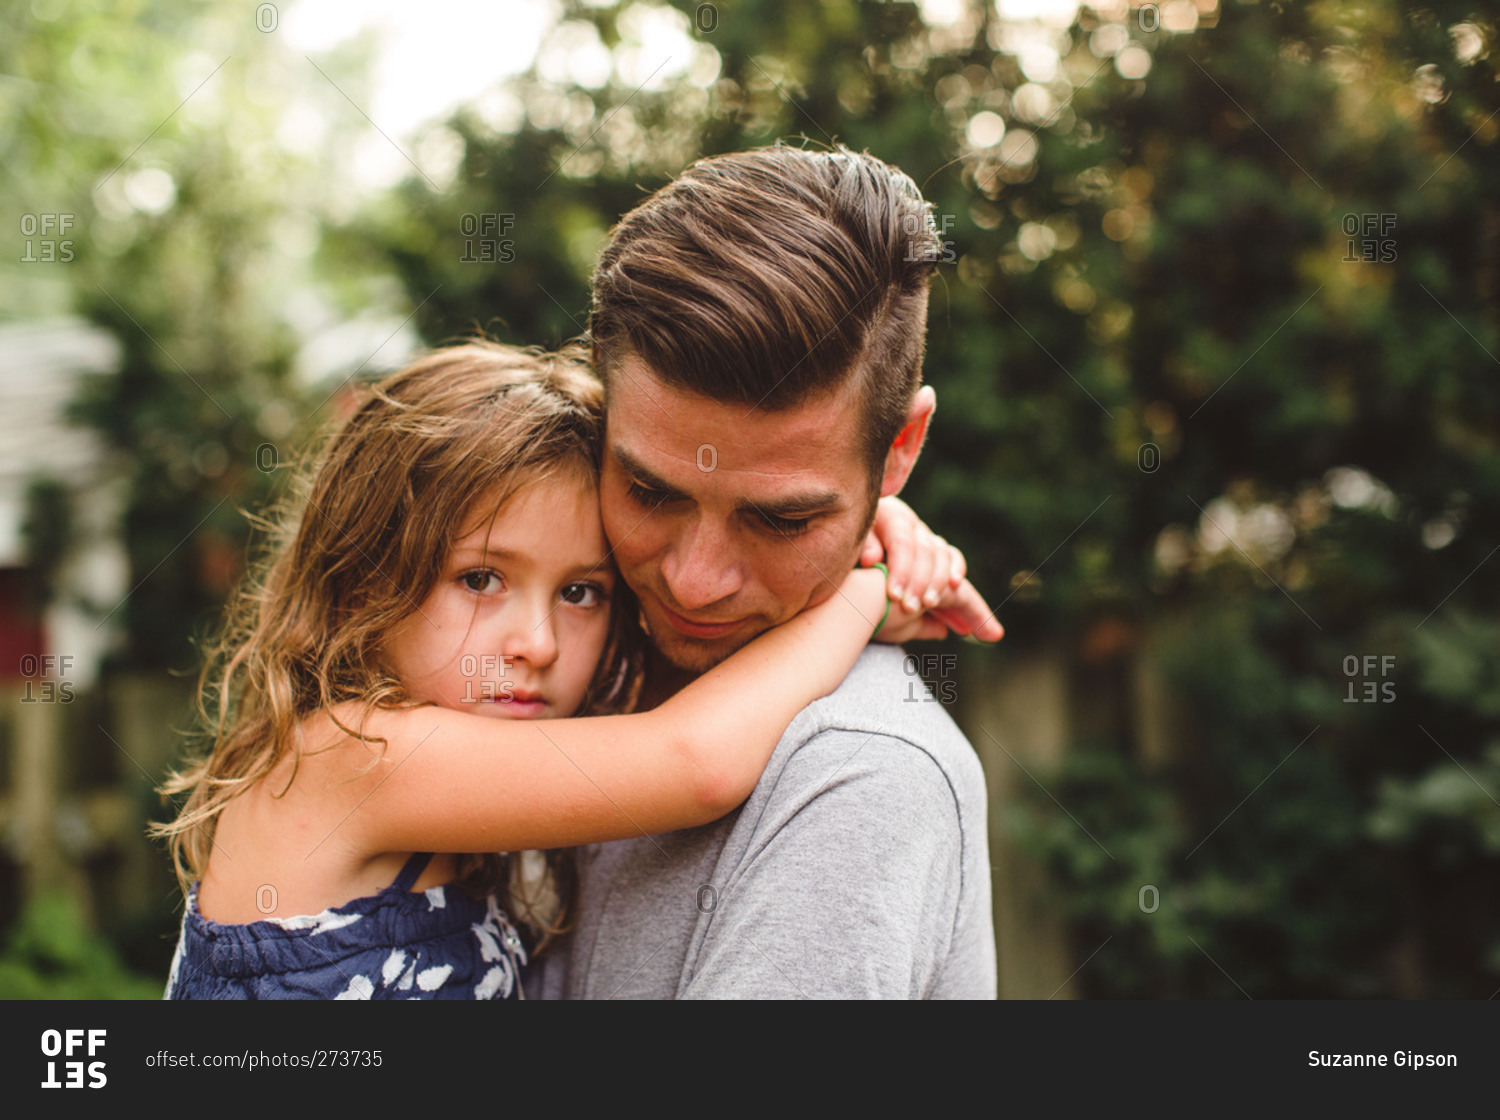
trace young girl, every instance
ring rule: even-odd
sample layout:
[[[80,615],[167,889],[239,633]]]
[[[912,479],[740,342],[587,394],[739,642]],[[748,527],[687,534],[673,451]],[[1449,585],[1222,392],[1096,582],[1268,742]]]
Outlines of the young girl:
[[[888,608],[884,574],[856,569],[828,600],[762,635],[653,711],[630,714],[642,672],[634,599],[611,567],[595,494],[603,392],[581,359],[476,343],[436,351],[380,384],[328,444],[316,471],[274,524],[271,554],[230,603],[227,628],[205,672],[206,756],[165,783],[164,792],[188,794],[177,819],[153,831],[168,839],[187,901],[167,998],[501,998],[517,996],[527,949],[508,916],[510,867],[498,853],[573,845],[692,827],[720,817],[746,798],[795,713],[838,686]],[[896,642],[934,633],[934,622],[893,603],[879,638]],[[553,854],[558,886],[566,896],[566,863]]]

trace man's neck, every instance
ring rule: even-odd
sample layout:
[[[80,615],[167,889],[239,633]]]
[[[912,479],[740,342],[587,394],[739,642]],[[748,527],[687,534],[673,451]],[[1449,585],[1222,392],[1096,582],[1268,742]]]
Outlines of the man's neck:
[[[653,646],[648,643],[642,692],[637,707],[637,711],[647,711],[657,707],[683,688],[700,674],[680,668],[669,661]]]

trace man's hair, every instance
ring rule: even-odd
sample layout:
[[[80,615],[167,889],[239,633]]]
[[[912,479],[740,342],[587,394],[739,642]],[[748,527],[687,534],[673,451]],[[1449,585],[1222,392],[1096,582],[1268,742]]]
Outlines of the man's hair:
[[[860,378],[859,451],[878,484],[881,468],[921,381],[928,289],[940,247],[928,204],[909,176],[870,155],[843,148],[819,151],[777,146],[701,159],[630,212],[617,225],[595,271],[590,329],[595,367],[607,386],[625,357],[634,354],[668,385],[717,400],[775,412],[843,387],[850,375]]]

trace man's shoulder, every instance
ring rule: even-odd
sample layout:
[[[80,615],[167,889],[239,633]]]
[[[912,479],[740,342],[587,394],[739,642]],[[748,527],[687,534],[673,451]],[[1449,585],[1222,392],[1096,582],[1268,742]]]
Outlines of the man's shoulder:
[[[789,726],[777,750],[773,766],[787,766],[795,755],[805,761],[810,753],[837,753],[853,743],[863,744],[859,754],[868,754],[864,765],[894,766],[907,770],[924,770],[935,766],[954,789],[954,796],[962,801],[984,796],[983,773],[974,749],[946,709],[956,686],[948,660],[938,661],[940,678],[936,692],[923,682],[924,663],[895,645],[870,645],[836,691],[804,708]],[[870,744],[878,745],[877,751],[866,751]]]

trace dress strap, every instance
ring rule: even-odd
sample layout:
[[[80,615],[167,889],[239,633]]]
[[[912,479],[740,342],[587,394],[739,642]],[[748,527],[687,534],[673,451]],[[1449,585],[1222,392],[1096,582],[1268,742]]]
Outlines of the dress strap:
[[[434,853],[428,852],[418,852],[411,855],[392,884],[392,888],[405,892],[410,892],[417,881],[426,869],[432,858]]]

